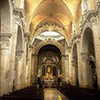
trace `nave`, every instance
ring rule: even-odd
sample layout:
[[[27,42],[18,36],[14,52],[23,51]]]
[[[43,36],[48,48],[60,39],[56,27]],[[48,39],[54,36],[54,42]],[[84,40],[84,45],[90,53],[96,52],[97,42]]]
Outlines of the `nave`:
[[[44,88],[39,86],[38,88],[38,84],[32,84],[31,86],[15,91],[11,92],[13,93],[2,95],[4,96],[0,97],[0,100],[23,100],[21,99],[26,100],[100,100],[100,91],[93,90],[91,89],[81,88],[69,85],[64,83],[65,84],[63,84],[60,86],[55,88],[51,87]]]
[[[44,100],[45,96],[47,97],[46,93],[49,92],[48,88],[56,88],[60,90],[60,92],[72,100],[100,100],[100,41],[100,0],[0,0],[0,59],[0,97],[4,96],[3,99],[11,98],[9,100],[17,100],[20,98],[26,100],[37,100],[37,98],[44,98],[41,100]],[[57,97],[52,97],[52,99],[59,97],[60,99],[64,97],[62,96],[56,95],[56,91],[52,90],[53,94]],[[46,88],[48,92],[44,92],[44,88]]]

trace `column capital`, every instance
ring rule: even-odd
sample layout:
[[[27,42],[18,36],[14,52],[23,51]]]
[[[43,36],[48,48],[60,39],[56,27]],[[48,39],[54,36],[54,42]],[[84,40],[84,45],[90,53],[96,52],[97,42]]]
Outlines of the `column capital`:
[[[25,39],[25,41],[29,41],[30,37],[28,32],[27,31],[24,35]]]
[[[60,57],[64,57],[62,58],[68,59],[69,57],[68,53],[67,55],[63,55]]]
[[[20,18],[24,17],[24,10],[20,8],[16,8],[18,7],[14,8],[13,12],[14,14],[19,16]]]
[[[16,51],[16,56],[17,60],[20,60],[22,57],[22,55],[24,51],[22,50],[18,50],[20,51]]]
[[[72,39],[71,43],[71,47],[72,45],[74,42],[74,41],[79,42],[81,38],[81,34],[75,34]]]
[[[71,53],[71,44],[67,47],[69,53],[70,51]]]
[[[76,67],[76,62],[74,58],[71,62],[72,66],[75,67]]]
[[[89,53],[85,52],[82,52],[81,55],[83,61],[89,60]]]
[[[32,54],[33,57],[37,57],[39,55],[36,54]]]
[[[8,49],[10,45],[10,39],[12,35],[13,34],[7,33],[1,33],[0,36],[0,44],[2,49]]]

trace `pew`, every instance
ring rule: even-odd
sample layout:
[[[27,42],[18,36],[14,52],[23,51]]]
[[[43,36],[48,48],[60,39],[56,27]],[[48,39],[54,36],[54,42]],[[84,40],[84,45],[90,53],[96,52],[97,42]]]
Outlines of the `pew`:
[[[44,93],[43,88],[37,88],[37,86],[36,85],[32,85],[32,86],[19,90],[13,92],[9,94],[6,94],[1,97],[0,96],[0,100],[23,100],[21,99],[28,100],[44,100]]]
[[[72,100],[100,100],[100,90],[86,89],[87,88],[77,87],[65,84],[61,84],[63,85],[59,88],[61,88],[60,91],[66,96]]]

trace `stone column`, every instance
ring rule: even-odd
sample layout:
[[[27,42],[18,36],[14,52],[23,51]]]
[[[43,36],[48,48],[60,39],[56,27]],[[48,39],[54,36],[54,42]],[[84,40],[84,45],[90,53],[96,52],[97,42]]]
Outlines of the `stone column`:
[[[81,50],[81,46],[80,48],[81,44],[80,40],[81,36],[80,36],[77,41],[77,54],[78,58],[77,56],[78,60],[77,58],[78,64],[78,77],[79,87],[84,87],[83,83],[84,81],[83,80],[83,76],[82,63]]]
[[[76,63],[75,59],[72,59],[71,63],[72,69],[71,68],[72,78],[72,83],[75,87],[76,85],[76,80],[77,82],[76,77]]]
[[[38,72],[37,67],[37,54],[32,54],[33,60],[32,58],[33,66],[32,65],[33,72],[32,70],[33,76],[36,76]]]
[[[9,77],[9,58],[10,54],[9,56],[10,52],[10,40],[11,34],[7,33],[1,33],[0,36],[0,94],[1,96],[9,91],[6,90],[10,90],[8,88],[10,87],[5,87],[8,85],[6,84]]]
[[[19,90],[21,87],[22,73],[22,68],[23,56],[22,58],[23,54],[23,51],[21,50],[19,51],[17,51],[16,54],[16,61],[15,70],[16,74],[15,87],[16,90]]]
[[[95,55],[96,57],[95,56],[96,60],[96,65],[97,77],[98,85],[99,91],[100,89],[100,60],[99,62],[100,56],[100,31],[99,33],[100,29],[99,31],[100,25],[100,19],[99,21],[100,17],[100,13],[99,15],[98,19],[99,17],[98,22],[96,17],[94,17],[92,19],[92,27],[94,39]]]
[[[31,76],[33,75],[32,70],[33,72],[33,67],[31,66],[33,66],[32,62],[33,64],[32,59],[33,59],[32,56],[32,49],[34,48],[28,47],[28,60],[27,58],[28,62],[27,61],[28,65],[27,63],[28,70],[27,75],[28,73],[27,79],[28,85],[27,83],[28,87],[31,83],[31,79],[32,77]]]
[[[72,59],[71,50],[69,50],[69,81],[71,85],[72,83],[72,75],[73,77],[72,72],[72,62],[70,61],[72,61],[71,57]]]
[[[69,82],[69,55],[66,55],[65,62],[65,81],[68,82]]]
[[[80,45],[81,47],[80,42],[79,40],[77,43],[77,47],[78,59],[78,73],[79,85],[80,87],[84,87],[83,82],[84,84],[83,78],[83,74],[82,65],[82,61],[81,52]]]
[[[62,77],[65,81],[65,66],[66,56],[64,55],[62,55]]]
[[[29,38],[29,33],[26,32],[24,35],[24,50],[23,61],[22,74],[23,72],[22,76],[23,76],[22,82],[22,86],[23,88],[27,86],[28,82],[28,73],[29,75],[28,70],[29,72],[28,63],[28,48],[27,50],[28,46]]]
[[[92,83],[91,76],[91,70],[89,64],[89,54],[87,53],[81,53],[82,61],[82,69],[81,69],[83,72],[83,80],[84,84],[83,82],[85,88],[92,88],[92,86],[91,81]]]
[[[32,66],[32,50],[33,49],[29,48],[28,53],[28,85],[30,85],[31,81],[31,74],[32,68],[31,70]]]

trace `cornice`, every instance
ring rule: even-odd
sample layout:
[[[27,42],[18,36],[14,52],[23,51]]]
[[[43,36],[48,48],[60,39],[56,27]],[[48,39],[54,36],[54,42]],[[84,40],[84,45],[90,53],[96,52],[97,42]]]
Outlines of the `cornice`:
[[[97,10],[89,10],[91,11],[87,11],[82,17],[81,26],[80,27],[82,32],[84,25],[88,22],[89,22],[92,17],[96,17],[98,12]]]
[[[11,38],[12,36],[12,34],[8,33],[0,33],[0,37],[3,38],[1,37],[6,37]]]

